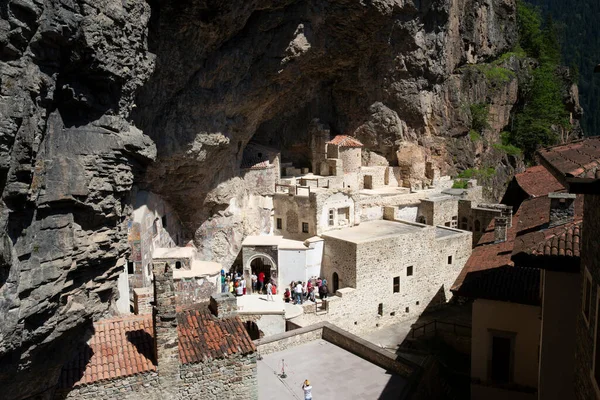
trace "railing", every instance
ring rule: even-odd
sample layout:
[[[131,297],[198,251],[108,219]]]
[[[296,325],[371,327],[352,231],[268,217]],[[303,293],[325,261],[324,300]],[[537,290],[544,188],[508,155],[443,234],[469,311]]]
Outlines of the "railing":
[[[310,186],[291,185],[285,184],[275,184],[275,192],[278,193],[285,193],[289,194],[298,195],[299,189],[308,191],[308,195],[310,195]],[[286,188],[287,190],[288,191],[282,190],[284,191],[277,190],[280,188]]]
[[[434,335],[432,336],[437,336],[439,332],[451,332],[455,335],[464,336],[470,336],[471,326],[459,324],[452,322],[447,322],[435,320],[423,324],[419,326],[413,326],[409,335],[412,339],[425,336],[429,333]]]

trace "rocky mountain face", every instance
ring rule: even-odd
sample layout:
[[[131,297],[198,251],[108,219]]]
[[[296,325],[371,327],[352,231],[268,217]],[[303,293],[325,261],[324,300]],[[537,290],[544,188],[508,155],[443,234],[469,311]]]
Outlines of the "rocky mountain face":
[[[354,135],[394,166],[408,161],[396,155],[399,146],[412,146],[408,153],[431,160],[444,172],[493,166],[497,171],[490,180],[501,185],[520,164],[519,159],[493,146],[519,100],[519,85],[526,81],[528,59],[502,55],[512,50],[517,38],[515,0],[251,0],[240,2],[213,0],[103,0],[9,0],[0,4],[0,180],[1,197],[0,280],[0,387],[8,399],[49,394],[64,361],[89,332],[90,321],[110,313],[116,296],[116,278],[128,254],[125,222],[131,209],[129,195],[132,184],[159,194],[175,208],[191,239],[205,256],[228,265],[236,258],[243,236],[264,229],[261,212],[244,212],[258,203],[240,176],[241,153],[250,139],[281,150],[284,159],[309,167],[309,132],[317,123],[322,129]],[[488,104],[489,122],[478,139],[468,134],[473,128],[473,105]],[[511,71],[497,78],[495,68]]]

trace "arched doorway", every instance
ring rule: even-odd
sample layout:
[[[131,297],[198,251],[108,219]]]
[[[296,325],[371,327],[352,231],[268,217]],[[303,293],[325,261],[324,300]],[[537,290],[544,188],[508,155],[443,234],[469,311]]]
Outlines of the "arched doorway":
[[[262,272],[264,275],[264,286],[266,287],[267,283],[270,281],[277,286],[279,285],[278,279],[277,266],[274,262],[269,256],[265,255],[257,255],[251,258],[246,266],[246,271],[244,275],[245,279],[249,279],[253,272],[258,276]],[[247,281],[247,286],[251,288],[251,282]],[[263,291],[264,294],[264,288]]]
[[[337,291],[339,288],[339,277],[337,273],[338,272],[334,272],[332,277],[333,293],[337,292]]]

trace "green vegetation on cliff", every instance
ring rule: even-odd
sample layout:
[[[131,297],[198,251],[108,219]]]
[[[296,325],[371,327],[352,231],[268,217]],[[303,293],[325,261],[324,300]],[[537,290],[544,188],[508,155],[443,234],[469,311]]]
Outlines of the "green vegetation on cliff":
[[[554,25],[550,18],[543,24],[540,12],[530,5],[522,1],[518,2],[519,45],[528,57],[535,58],[539,64],[531,72],[532,80],[522,86],[522,100],[515,113],[514,119],[507,134],[499,146],[508,152],[516,150],[515,147],[522,150],[527,160],[532,160],[535,150],[540,146],[556,145],[558,138],[553,128],[569,127],[569,114],[563,103],[562,92],[562,82],[556,71],[560,64],[560,47]]]
[[[600,87],[598,74],[594,75],[593,70],[596,65],[600,63],[600,25],[597,20],[600,15],[600,0],[526,0],[531,4],[539,6],[543,13],[553,17],[561,45],[563,64],[570,66],[574,81],[578,82],[580,93],[580,101],[584,111],[582,126],[586,135],[595,135],[600,134]]]

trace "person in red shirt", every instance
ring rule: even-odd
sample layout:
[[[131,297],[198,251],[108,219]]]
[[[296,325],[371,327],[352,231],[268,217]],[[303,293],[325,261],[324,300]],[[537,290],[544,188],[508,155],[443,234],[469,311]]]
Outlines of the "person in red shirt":
[[[262,291],[264,287],[264,282],[265,276],[264,272],[260,271],[258,275],[258,293],[262,293]]]

